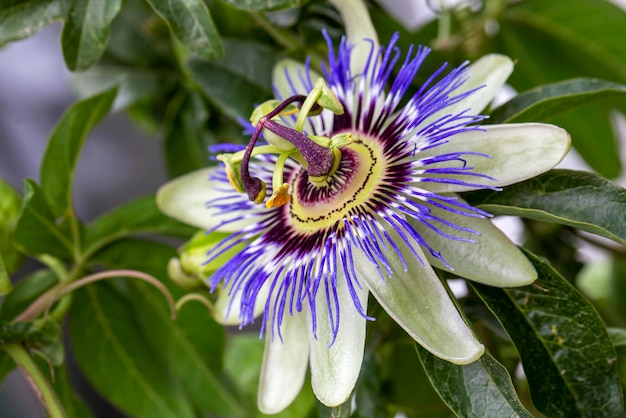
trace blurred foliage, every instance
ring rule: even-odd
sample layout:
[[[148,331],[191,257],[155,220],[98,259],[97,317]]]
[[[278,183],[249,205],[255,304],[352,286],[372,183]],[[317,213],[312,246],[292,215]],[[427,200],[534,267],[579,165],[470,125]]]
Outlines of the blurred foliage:
[[[61,46],[81,98],[64,113],[51,135],[41,165],[41,182],[25,179],[21,194],[0,179],[0,294],[7,294],[0,307],[0,346],[17,345],[36,355],[68,417],[89,417],[89,406],[80,401],[63,359],[69,346],[81,372],[102,398],[130,417],[260,416],[254,403],[264,344],[253,334],[224,332],[201,304],[185,304],[174,321],[161,294],[146,283],[123,278],[88,284],[67,295],[63,290],[102,269],[136,270],[151,275],[177,300],[189,292],[167,279],[167,262],[178,254],[171,242],[191,237],[195,230],[159,214],[152,196],[138,198],[86,225],[73,211],[73,173],[83,145],[93,127],[111,112],[125,111],[140,126],[163,137],[163,153],[170,175],[174,177],[211,164],[208,146],[224,142],[245,143],[239,118],[246,119],[255,105],[272,97],[271,74],[276,61],[287,56],[303,62],[308,55],[314,66],[325,60],[326,45],[319,31],[324,27],[335,41],[344,33],[338,12],[324,0],[3,0],[0,5],[0,46],[34,35],[51,22],[63,21]],[[408,417],[500,417],[504,416],[601,417],[624,416],[622,391],[626,371],[626,191],[611,181],[624,171],[611,118],[626,108],[626,11],[605,0],[488,0],[471,2],[473,6],[438,11],[438,18],[413,33],[405,29],[376,2],[367,3],[382,43],[398,31],[402,49],[419,42],[434,49],[410,88],[415,90],[444,60],[453,65],[493,52],[508,54],[517,64],[509,83],[520,95],[491,112],[491,122],[547,121],[570,131],[574,146],[595,173],[556,170],[504,189],[502,193],[480,191],[465,195],[470,203],[496,215],[512,215],[524,218],[525,247],[540,276],[536,283],[519,289],[497,289],[475,284],[459,303],[490,352],[471,365],[457,366],[437,358],[418,347],[381,311],[369,326],[366,355],[354,395],[357,408],[342,415],[366,418],[390,417],[401,411]],[[280,417],[329,416],[331,410],[319,406],[307,382],[298,398]],[[591,274],[578,255],[582,243],[604,249],[608,261]],[[40,260],[44,268],[11,285],[26,256]],[[7,353],[0,351],[0,380],[16,366]],[[576,289],[582,276],[594,283],[586,297]],[[525,374],[515,373],[521,361]]]

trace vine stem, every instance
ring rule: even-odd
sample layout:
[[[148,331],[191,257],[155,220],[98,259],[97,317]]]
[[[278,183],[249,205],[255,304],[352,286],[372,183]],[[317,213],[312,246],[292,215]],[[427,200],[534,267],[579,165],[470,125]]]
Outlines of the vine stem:
[[[33,318],[43,311],[47,311],[54,302],[73,291],[87,284],[106,279],[116,277],[130,277],[146,281],[158,289],[163,294],[167,301],[171,312],[172,319],[176,318],[176,309],[174,299],[162,282],[150,275],[139,271],[131,270],[112,270],[88,275],[69,284],[63,283],[47,292],[41,296],[12,321],[14,322],[23,321]]]
[[[24,374],[33,389],[39,398],[50,418],[69,418],[52,387],[24,346],[15,343],[7,344],[2,347],[12,358]]]

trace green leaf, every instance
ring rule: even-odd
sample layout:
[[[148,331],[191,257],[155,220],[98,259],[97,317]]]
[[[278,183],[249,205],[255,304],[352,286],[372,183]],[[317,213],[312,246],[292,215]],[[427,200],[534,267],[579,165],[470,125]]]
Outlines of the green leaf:
[[[11,292],[12,288],[12,284],[3,260],[2,252],[0,252],[0,296],[3,296]]]
[[[171,177],[177,177],[184,174],[207,166],[209,159],[208,145],[216,142],[205,126],[208,120],[208,112],[202,100],[197,93],[179,95],[171,102],[168,110],[169,118],[165,135],[165,151],[169,173]]]
[[[626,35],[626,14],[622,9],[608,1],[586,0],[570,0],[565,8],[558,2],[538,0],[519,2],[505,10],[501,17],[500,34],[500,51],[516,60],[516,68],[508,82],[520,92],[540,85],[577,77],[592,77],[626,84],[626,45],[621,41]],[[597,171],[606,177],[613,178],[619,175],[621,168],[615,139],[609,121],[610,110],[607,105],[600,108],[589,106],[551,121],[572,133],[573,143],[585,160]]]
[[[12,358],[3,350],[0,350],[0,384],[2,383],[6,376],[16,368],[16,365]]]
[[[102,216],[87,227],[85,235],[85,244],[86,252],[92,254],[109,243],[133,235],[148,233],[170,235],[184,237],[189,237],[197,230],[162,214],[158,209],[153,194],[133,200]]]
[[[66,13],[66,17],[61,41],[66,64],[71,71],[79,71],[87,69],[97,61],[106,49],[109,39],[110,24],[120,11],[122,0],[66,0],[68,4]]]
[[[22,312],[33,302],[46,291],[56,284],[58,280],[57,276],[50,270],[39,270],[18,281],[13,290],[3,301],[0,307],[0,320],[10,321]]]
[[[25,38],[33,35],[46,26],[57,20],[60,20],[63,16],[62,2],[59,0],[6,0],[0,11],[0,47],[10,42]]]
[[[135,313],[131,302],[114,290],[110,283],[95,283],[77,291],[70,312],[70,337],[74,354],[82,371],[90,382],[107,400],[127,414],[138,417],[191,418],[195,416],[190,408],[189,402],[179,386],[172,379],[166,364],[161,362],[156,351],[162,348],[151,345],[146,336],[134,317]]]
[[[620,174],[621,166],[614,133],[610,123],[611,106],[614,102],[609,99],[624,98],[626,86],[595,79],[575,79],[534,88],[517,96],[509,102],[494,110],[487,123],[534,122],[549,122],[567,129],[572,136],[572,143],[587,163],[605,177],[613,178]]]
[[[567,170],[552,170],[534,178],[506,187],[502,192],[480,191],[464,194],[469,203],[495,215],[512,215],[545,222],[567,225],[611,239],[626,246],[626,224],[623,217],[626,212],[626,190],[612,182],[592,173]]]
[[[61,258],[70,258],[73,250],[73,243],[64,232],[59,229],[56,222],[56,218],[41,188],[33,180],[27,179],[24,182],[24,193],[23,202],[18,223],[15,232],[16,243],[27,253],[32,255],[49,254]]]
[[[565,8],[562,3],[539,0],[527,0],[507,8],[501,16],[501,35],[505,48],[503,52],[519,62],[511,79],[516,87],[526,89],[542,84],[579,76],[601,78],[626,83],[626,45],[622,40],[626,32],[626,13],[619,7],[608,1],[588,0],[569,0]]]
[[[473,287],[501,323],[517,348],[528,380],[534,405],[541,413],[551,417],[613,417],[624,413],[622,394],[618,379],[616,364],[617,356],[602,320],[590,302],[586,299],[551,267],[539,258],[527,252],[526,253],[538,272],[538,279],[531,285],[518,288],[503,289],[472,283]]]
[[[302,0],[223,0],[227,3],[238,9],[249,11],[266,11],[278,9],[282,9],[296,7],[300,6],[304,1]]]
[[[14,245],[14,235],[19,216],[22,199],[20,195],[7,183],[0,179],[0,257],[3,259],[5,272],[11,273],[15,272],[21,263],[23,257],[17,250]]]
[[[508,102],[497,108],[490,114],[489,123],[537,122],[543,122],[548,121],[558,114],[567,112],[578,106],[589,104],[601,100],[612,99],[618,97],[626,97],[626,85],[596,79],[584,78],[579,78],[541,86],[525,92],[518,95]]]
[[[615,133],[609,119],[613,111],[607,103],[596,103],[555,117],[550,122],[567,130],[572,135],[572,145],[586,162],[597,172],[606,178],[615,178],[621,173],[622,169]]]
[[[223,53],[223,49],[217,31],[211,18],[210,12],[205,3],[201,0],[147,0],[155,12],[166,21],[171,30],[190,52],[206,59],[214,59],[220,57]]]
[[[518,398],[509,375],[505,368],[499,363],[487,352],[479,359],[467,365],[459,366],[438,358],[416,344],[417,353],[425,369],[431,383],[449,407],[456,415],[466,418],[474,417],[478,418],[523,417],[532,418],[531,414],[524,408]]]
[[[72,212],[71,193],[73,174],[80,150],[88,134],[97,123],[107,115],[117,93],[118,88],[114,87],[95,96],[73,104],[63,115],[53,131],[43,158],[41,169],[41,187],[46,196],[55,216],[66,216]]]
[[[356,386],[354,395],[356,403],[358,406],[358,413],[360,418],[383,418],[387,417],[387,413],[381,376],[381,357],[372,349],[372,345],[368,345],[364,354],[363,362]]]
[[[149,286],[136,282],[128,282],[123,290],[123,294],[128,301],[132,303],[134,314],[139,326],[143,329],[149,344],[154,347],[160,347],[158,354],[161,360],[182,384],[194,405],[202,411],[224,416],[243,416],[239,402],[221,381],[218,372],[222,366],[221,361],[223,354],[224,338],[224,328],[213,320],[205,306],[198,304],[185,305],[176,320],[172,320],[168,306],[164,303],[162,295]],[[146,241],[132,240],[123,240],[108,247],[98,256],[98,261],[115,268],[129,268],[144,271],[158,272],[157,277],[162,277],[165,273],[168,260],[177,254],[172,248],[163,244]],[[142,257],[135,257],[138,253],[148,254]]]
[[[212,102],[233,119],[240,117],[247,118],[251,113],[255,106],[272,97],[271,84],[271,75],[275,60],[275,54],[273,50],[266,46],[259,43],[245,41],[225,40],[225,56],[219,60],[211,62],[195,59],[190,60],[189,65],[192,74],[202,90]]]

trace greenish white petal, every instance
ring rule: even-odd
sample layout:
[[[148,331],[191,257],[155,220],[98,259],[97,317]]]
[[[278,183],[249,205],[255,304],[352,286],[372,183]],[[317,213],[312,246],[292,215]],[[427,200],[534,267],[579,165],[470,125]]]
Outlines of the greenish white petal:
[[[206,202],[212,199],[219,198],[223,193],[219,191],[224,187],[223,183],[209,180],[210,176],[219,168],[204,168],[178,177],[168,182],[159,189],[156,196],[156,202],[160,211],[166,215],[187,224],[206,230],[214,228],[221,224],[226,219],[231,219],[233,215],[219,210],[207,208]],[[217,229],[220,232],[236,232],[255,221],[248,219],[229,223]]]
[[[479,115],[493,99],[498,91],[503,86],[513,70],[514,65],[512,60],[507,56],[496,54],[490,54],[482,57],[467,67],[467,72],[469,76],[468,80],[451,93],[452,97],[474,89],[481,87],[481,88],[459,102],[446,107],[440,111],[434,114],[425,121],[421,126],[426,126],[447,115],[454,115],[466,111],[468,115]]]
[[[475,186],[463,186],[454,184],[423,182],[421,187],[437,193],[456,192],[480,189],[486,186],[501,187],[522,181],[547,171],[557,165],[565,156],[569,150],[571,141],[569,134],[564,130],[553,125],[537,123],[487,125],[484,130],[463,132],[450,138],[448,143],[419,153],[418,158],[425,158],[447,153],[466,152],[476,152],[489,155],[491,158],[475,155],[466,155],[462,157],[466,162],[468,167],[473,167],[472,171],[492,177],[496,181],[479,177],[464,175],[435,174],[441,178],[450,178],[478,184]],[[461,166],[460,160],[429,165],[424,168],[435,168]]]
[[[355,385],[359,375],[363,357],[366,331],[366,319],[359,314],[355,308],[347,286],[343,272],[338,272],[336,288],[341,310],[339,328],[336,339],[332,343],[332,332],[327,310],[327,299],[324,284],[320,284],[316,297],[317,319],[316,337],[309,333],[310,348],[311,380],[314,393],[321,402],[328,406],[337,406],[343,404],[349,397]],[[361,289],[355,288],[362,307],[366,311],[368,292],[365,288]],[[309,311],[309,330],[312,325]]]
[[[425,264],[421,264],[407,247],[395,230],[388,230],[389,235],[398,246],[407,267],[406,271],[396,250],[389,248],[384,254],[393,272],[392,276],[383,280],[374,266],[361,251],[354,247],[355,267],[363,280],[379,303],[400,326],[405,329],[410,336],[426,349],[435,355],[456,364],[468,364],[479,358],[484,351],[484,347],[478,341],[461,316],[457,308],[438,277],[427,263],[425,257],[417,244],[413,243],[417,253]],[[386,270],[381,265],[381,270]]]
[[[286,313],[281,328],[282,341],[275,331],[272,337],[272,327],[268,326],[265,333],[265,346],[264,355],[258,390],[257,402],[259,410],[265,414],[277,414],[291,404],[302,388],[306,374],[309,356],[308,328],[305,313],[294,312],[294,317]]]
[[[310,75],[311,83],[315,83],[317,79],[322,78],[321,74],[309,68],[307,76],[307,71],[305,65],[298,61],[287,58],[281,60],[276,63],[273,69],[272,80],[273,86],[279,97],[285,99],[296,94],[308,95],[311,92],[301,80],[307,80]]]
[[[379,45],[377,33],[373,25],[367,8],[362,0],[330,0],[340,13],[345,24],[346,36],[348,41],[354,48],[351,58],[351,72],[353,76],[362,73],[368,58],[371,51],[377,51]]]
[[[432,214],[458,226],[475,230],[479,235],[469,232],[459,231],[444,225],[434,224],[445,233],[474,241],[470,242],[459,241],[444,237],[412,218],[407,218],[409,222],[430,246],[440,252],[444,259],[454,269],[451,270],[436,258],[427,253],[430,264],[448,271],[452,271],[455,275],[492,286],[505,287],[512,287],[528,285],[537,278],[537,274],[533,266],[518,248],[496,227],[488,219],[469,217],[453,213],[428,204]]]

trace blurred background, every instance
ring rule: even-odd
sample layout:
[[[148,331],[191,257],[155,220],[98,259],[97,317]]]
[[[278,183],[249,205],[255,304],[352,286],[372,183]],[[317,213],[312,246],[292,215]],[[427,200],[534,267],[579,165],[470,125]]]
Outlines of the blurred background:
[[[18,190],[22,190],[22,181],[26,178],[39,179],[39,166],[50,132],[65,109],[77,99],[72,76],[65,66],[60,44],[61,25],[57,23],[22,41],[11,43],[0,50],[0,176]],[[96,127],[83,148],[76,172],[75,201],[78,216],[88,222],[104,212],[138,196],[154,193],[168,178],[160,138],[143,131],[121,111],[108,117]],[[20,374],[13,372],[0,388],[0,418],[44,417],[37,400]],[[390,13],[411,32],[435,17],[424,0],[420,2],[407,2],[403,0],[392,0],[383,2]],[[588,169],[577,153],[573,152],[563,164],[565,168]],[[515,220],[506,220],[500,223],[509,234],[515,235]],[[620,150],[622,161],[626,161],[626,148],[622,134]],[[623,119],[616,115],[614,122],[625,132]],[[112,417],[115,413],[109,409],[102,409],[100,416]],[[588,250],[587,256],[601,257],[600,253]],[[626,185],[626,178],[623,172],[617,181]],[[615,0],[617,4],[626,7],[626,0]],[[36,267],[26,265],[23,274]]]

